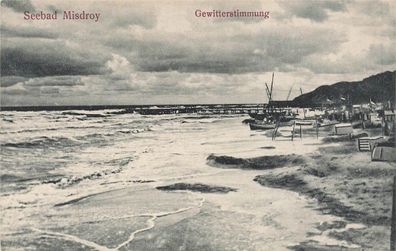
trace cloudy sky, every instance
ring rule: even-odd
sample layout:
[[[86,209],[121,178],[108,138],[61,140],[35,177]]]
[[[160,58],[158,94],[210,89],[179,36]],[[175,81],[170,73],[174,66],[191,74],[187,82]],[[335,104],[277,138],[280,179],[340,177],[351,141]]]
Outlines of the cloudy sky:
[[[299,95],[299,87],[306,93],[320,85],[346,80],[359,80],[370,75],[388,70],[396,70],[396,47],[391,45],[396,41],[396,1],[352,0],[336,1],[321,0],[266,1],[180,1],[55,1],[1,0],[1,105],[140,104],[185,103],[250,103],[266,101],[265,82],[271,82],[271,73],[275,72],[274,99],[285,99],[289,89],[293,87],[291,97]],[[219,10],[224,11],[270,11],[270,18],[198,18],[193,13],[198,9],[205,11]],[[90,20],[62,20],[61,13],[66,10],[78,12],[101,13],[98,22]],[[52,12],[58,10],[58,21],[24,20],[23,12]]]

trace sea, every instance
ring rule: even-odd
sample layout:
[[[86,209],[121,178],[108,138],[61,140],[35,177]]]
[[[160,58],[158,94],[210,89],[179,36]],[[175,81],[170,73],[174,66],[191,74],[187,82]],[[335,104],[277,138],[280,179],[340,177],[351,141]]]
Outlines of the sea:
[[[1,184],[0,199],[2,246],[4,250],[60,250],[67,246],[69,250],[160,250],[162,245],[173,245],[182,251],[205,248],[204,246],[180,246],[177,232],[170,236],[162,235],[176,230],[164,226],[174,226],[183,220],[190,219],[189,226],[206,234],[212,232],[213,236],[199,236],[192,233],[190,243],[209,242],[215,243],[220,250],[243,249],[245,244],[251,242],[255,251],[254,245],[266,245],[268,236],[281,250],[289,245],[291,240],[283,240],[280,235],[289,235],[295,242],[304,236],[304,229],[311,225],[298,226],[291,219],[293,210],[312,223],[326,219],[307,208],[307,200],[294,193],[278,189],[264,188],[252,180],[261,172],[235,169],[216,168],[207,164],[207,157],[213,154],[245,158],[290,153],[305,154],[314,152],[316,147],[310,140],[300,141],[291,142],[290,139],[271,141],[271,134],[250,131],[248,125],[241,123],[248,115],[187,114],[143,115],[127,112],[123,109],[69,110],[49,111],[0,111],[1,168],[0,172]],[[205,195],[186,191],[178,192],[164,192],[157,190],[156,186],[172,184],[179,182],[200,183],[233,187],[239,191],[225,195]],[[220,228],[203,229],[219,221],[232,221],[239,217],[239,221],[226,233]],[[210,207],[211,219],[196,218],[201,207]],[[135,238],[153,238],[163,236],[159,242],[138,242]],[[252,228],[252,221],[262,221],[265,216],[269,223],[261,227],[257,223]],[[243,229],[247,234],[236,239],[231,235]],[[121,229],[109,229],[109,219]],[[172,225],[165,219],[167,215],[174,215]],[[254,239],[266,232],[267,237],[263,239]],[[274,210],[271,200],[279,202]],[[275,229],[281,223],[282,229]],[[128,228],[124,227],[128,219]],[[159,227],[155,224],[162,221]]]

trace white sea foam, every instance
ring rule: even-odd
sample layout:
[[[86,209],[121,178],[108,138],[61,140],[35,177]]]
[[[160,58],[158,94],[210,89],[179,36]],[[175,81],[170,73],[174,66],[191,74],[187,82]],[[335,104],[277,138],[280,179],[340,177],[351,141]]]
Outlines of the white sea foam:
[[[133,114],[111,114],[106,111],[76,111],[66,114],[61,112],[41,112],[1,113],[14,121],[2,127],[0,137],[2,144],[13,143],[21,145],[5,145],[2,149],[2,159],[7,167],[4,174],[25,178],[42,177],[28,181],[18,181],[21,190],[9,190],[1,195],[0,206],[3,216],[3,231],[9,232],[32,229],[48,237],[68,240],[100,250],[111,250],[104,245],[82,238],[84,237],[47,230],[58,225],[62,227],[92,221],[125,219],[129,217],[148,217],[146,225],[130,232],[128,238],[118,243],[118,249],[134,242],[137,236],[153,231],[158,223],[168,217],[184,218],[183,214],[192,209],[201,209],[204,200],[216,209],[234,213],[223,216],[225,221],[235,221],[235,214],[247,215],[249,219],[238,221],[242,230],[250,231],[252,240],[259,240],[264,234],[284,251],[289,241],[298,241],[315,221],[333,219],[329,216],[321,216],[306,208],[307,201],[294,193],[265,188],[254,182],[253,178],[260,171],[222,170],[207,166],[206,158],[211,154],[239,157],[255,157],[265,155],[283,154],[288,153],[305,154],[317,150],[316,139],[308,139],[291,141],[280,138],[274,141],[259,132],[253,132],[241,123],[242,117],[224,117],[204,118],[187,115],[142,116]],[[226,195],[181,193],[156,191],[155,186],[172,183],[177,181],[206,183],[232,187],[239,190]],[[263,219],[273,222],[279,220],[280,230],[275,226],[262,224]],[[297,220],[308,218],[305,227],[299,226]],[[55,181],[47,183],[45,178],[51,175]],[[97,117],[87,117],[86,114],[101,114]],[[35,145],[22,144],[42,140]],[[296,216],[289,208],[300,212]],[[252,228],[252,218],[256,226]],[[152,181],[147,184],[139,181]],[[198,196],[201,200],[197,203]]]

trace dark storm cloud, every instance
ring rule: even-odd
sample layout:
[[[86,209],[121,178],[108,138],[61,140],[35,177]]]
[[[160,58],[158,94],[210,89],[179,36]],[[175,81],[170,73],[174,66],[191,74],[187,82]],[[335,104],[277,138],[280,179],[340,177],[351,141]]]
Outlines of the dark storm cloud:
[[[68,56],[56,54],[40,54],[30,51],[18,48],[6,48],[1,51],[1,73],[5,76],[13,75],[24,76],[43,76],[66,75],[87,75],[104,73],[101,66],[98,62],[82,62]]]
[[[288,15],[313,20],[311,21],[321,22],[325,21],[328,17],[328,13],[331,11],[335,12],[346,11],[346,5],[347,1],[322,0],[321,1],[309,0],[306,1],[284,1],[280,2],[281,6],[284,8]]]
[[[351,73],[364,77],[370,72],[378,72],[396,65],[394,49],[390,45],[395,36],[395,20],[392,10],[395,6],[392,2],[364,0],[329,1],[325,0],[261,1],[181,1],[176,5],[168,1],[158,3],[151,1],[59,1],[37,0],[33,2],[37,10],[48,11],[74,9],[77,5],[81,10],[101,12],[100,22],[60,21],[54,22],[22,21],[23,14],[16,12],[34,7],[27,1],[20,2],[7,0],[2,2],[1,51],[1,68],[2,104],[114,104],[140,102],[215,102],[223,98],[226,102],[246,100],[262,102],[265,91],[262,83],[271,79],[271,73],[275,71],[280,94],[284,99],[292,82],[296,84],[334,82],[351,79]],[[241,19],[210,19],[196,18],[194,12],[197,8],[208,10],[267,10],[271,12],[271,19],[254,21]]]
[[[143,58],[139,62],[139,69],[143,71],[156,72],[164,72],[171,71],[186,72],[209,73],[226,73],[235,74],[265,70],[269,70],[274,65],[271,58],[266,60],[267,64],[264,64],[260,57],[247,52],[246,53],[240,52],[234,53],[233,55],[225,56],[220,52],[218,54],[208,53],[199,54],[199,53],[182,58],[162,59],[157,59],[154,61],[147,57]]]
[[[283,32],[268,30],[263,31],[258,34],[247,34],[235,36],[225,37],[223,41],[216,38],[195,43],[189,40],[185,37],[179,37],[178,42],[170,41],[153,41],[137,42],[131,41],[128,48],[136,51],[133,59],[137,66],[137,69],[142,71],[157,72],[175,71],[182,72],[219,73],[225,73],[238,74],[252,72],[267,71],[271,71],[277,68],[285,71],[289,71],[305,57],[312,54],[318,53],[335,51],[344,40],[343,36],[334,31],[318,29],[304,30],[297,29],[288,29]]]
[[[1,6],[4,6],[12,9],[16,12],[22,12],[27,11],[34,12],[35,10],[34,6],[32,4],[29,0],[2,0],[1,2]]]
[[[31,27],[10,27],[3,24],[1,24],[0,29],[2,36],[7,37],[11,37],[32,38],[41,38],[54,39],[58,37],[58,35],[52,32],[45,30],[37,28]]]
[[[105,61],[106,63],[106,58],[101,57],[92,53],[74,48],[70,48],[64,43],[59,41],[43,40],[35,41],[34,39],[27,42],[14,40],[9,41],[4,41],[1,52],[1,72],[2,76],[12,76],[35,77],[46,76],[69,75],[83,75],[102,74],[106,72]],[[16,44],[13,42],[19,42]]]

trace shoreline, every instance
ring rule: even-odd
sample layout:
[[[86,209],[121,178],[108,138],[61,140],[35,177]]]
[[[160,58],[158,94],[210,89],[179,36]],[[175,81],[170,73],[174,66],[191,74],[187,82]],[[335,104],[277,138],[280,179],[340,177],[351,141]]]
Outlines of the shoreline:
[[[390,232],[392,187],[393,177],[396,173],[396,163],[388,162],[371,162],[370,152],[358,152],[354,138],[339,136],[321,137],[321,143],[316,144],[319,152],[297,156],[297,159],[302,158],[296,165],[278,162],[278,166],[272,166],[268,172],[255,176],[254,181],[263,186],[273,188],[292,191],[315,201],[314,209],[325,215],[330,215],[341,217],[342,221],[321,223],[316,226],[316,230],[310,234],[310,239],[290,248],[294,250],[340,250],[362,250],[385,250],[389,249]],[[240,159],[229,156],[211,156],[207,159],[218,159],[217,163],[211,165],[223,168],[257,169],[264,157]],[[351,246],[324,245],[314,240],[321,238],[324,233],[337,240],[343,241]],[[350,224],[359,224],[358,228],[344,228]],[[282,155],[266,156],[282,160]]]
[[[239,250],[243,249],[260,250],[352,250],[370,249],[368,244],[373,243],[385,247],[388,243],[386,218],[379,219],[371,216],[377,211],[384,215],[387,211],[380,211],[375,203],[370,212],[367,208],[354,208],[355,202],[360,200],[353,196],[366,194],[372,197],[370,192],[362,193],[358,190],[346,193],[336,189],[370,187],[361,183],[368,176],[381,177],[390,173],[381,173],[389,169],[387,165],[370,162],[369,153],[358,153],[347,136],[324,140],[308,133],[303,138],[290,142],[290,138],[280,136],[274,141],[263,132],[251,131],[241,121],[242,117],[197,121],[200,130],[196,130],[196,125],[184,118],[177,121],[179,133],[163,133],[176,125],[174,121],[167,121],[163,127],[154,128],[140,144],[142,153],[120,172],[95,179],[89,179],[66,186],[50,183],[42,185],[46,190],[37,190],[43,204],[25,204],[26,208],[18,209],[20,217],[14,226],[10,220],[10,231],[4,233],[3,248],[20,248],[55,249],[61,247],[82,250],[95,246],[105,249],[113,249],[122,246],[121,250]],[[356,174],[362,164],[369,166]],[[343,194],[352,195],[352,198],[334,196]],[[379,193],[372,201],[377,203]],[[360,222],[359,217],[370,220]],[[381,179],[374,186],[383,184]],[[17,209],[8,209],[15,214]],[[383,166],[379,173],[378,166]]]

